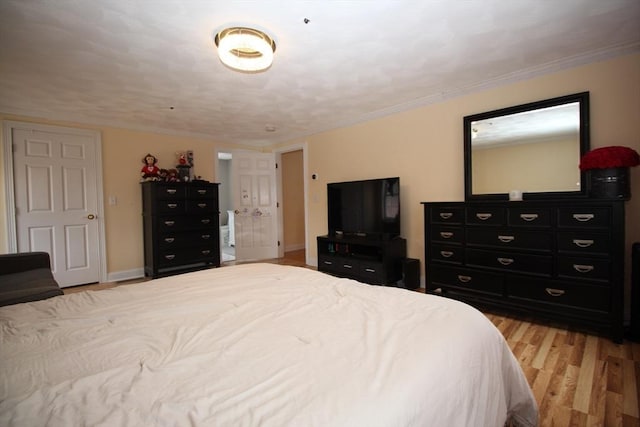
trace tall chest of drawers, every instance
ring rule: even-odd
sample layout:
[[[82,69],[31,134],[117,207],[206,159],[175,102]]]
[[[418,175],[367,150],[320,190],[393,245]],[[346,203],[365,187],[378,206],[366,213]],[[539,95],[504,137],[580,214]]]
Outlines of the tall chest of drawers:
[[[186,272],[220,265],[219,222],[218,183],[194,182],[187,183],[143,182],[142,187],[144,243],[145,275],[153,278]]]
[[[575,201],[465,202],[452,202],[424,203],[426,290],[482,307],[497,308],[516,314],[523,314],[572,324],[608,335],[619,343],[623,337],[624,263],[624,201],[579,200]]]

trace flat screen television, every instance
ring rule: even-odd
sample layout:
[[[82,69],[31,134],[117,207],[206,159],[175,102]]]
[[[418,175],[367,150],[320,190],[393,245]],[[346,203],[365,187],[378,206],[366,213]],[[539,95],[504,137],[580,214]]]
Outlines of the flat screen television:
[[[386,239],[395,237],[400,235],[400,177],[333,183],[327,184],[328,204],[328,230],[330,236],[354,236]]]

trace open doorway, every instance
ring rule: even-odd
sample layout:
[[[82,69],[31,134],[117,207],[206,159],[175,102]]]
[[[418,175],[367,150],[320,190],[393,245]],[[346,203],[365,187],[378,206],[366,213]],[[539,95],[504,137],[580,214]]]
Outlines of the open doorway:
[[[282,171],[282,190],[281,194],[283,223],[282,243],[285,253],[290,252],[304,250],[306,246],[305,213],[305,191],[303,159],[303,150],[299,149],[293,151],[283,152],[279,161]]]
[[[231,190],[231,170],[232,154],[225,152],[218,152],[217,166],[216,169],[217,180],[220,184],[219,189],[220,229],[221,262],[235,261],[235,233],[233,207],[233,200]]]
[[[279,203],[278,241],[280,246],[278,256],[283,257],[286,252],[300,252],[303,260],[308,263],[308,258],[306,236],[307,215],[306,210],[306,161],[305,144],[275,151],[279,174],[277,191]],[[232,150],[217,152],[216,179],[219,185],[221,262],[237,262],[235,239],[235,232],[239,228],[234,223],[234,210],[238,208],[234,204],[234,196],[232,192],[232,169],[233,155]]]

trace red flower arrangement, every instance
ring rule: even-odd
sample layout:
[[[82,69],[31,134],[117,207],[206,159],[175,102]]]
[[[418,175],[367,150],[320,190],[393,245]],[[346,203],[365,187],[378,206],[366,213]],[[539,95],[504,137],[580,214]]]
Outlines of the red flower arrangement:
[[[628,167],[633,167],[640,164],[640,155],[634,150],[630,148],[622,146],[610,146],[592,150],[587,153],[581,158],[579,168],[583,171],[593,169],[621,168]]]

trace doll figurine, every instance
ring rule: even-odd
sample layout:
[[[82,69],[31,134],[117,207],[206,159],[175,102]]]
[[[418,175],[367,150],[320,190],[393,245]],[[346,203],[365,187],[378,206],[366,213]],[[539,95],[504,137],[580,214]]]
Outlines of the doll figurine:
[[[166,181],[169,182],[175,182],[179,181],[178,176],[178,171],[175,169],[169,169],[167,174]]]
[[[141,173],[142,181],[155,181],[159,180],[159,175],[160,169],[157,165],[157,159],[152,154],[147,154],[142,161],[144,164],[143,168],[141,169]]]

